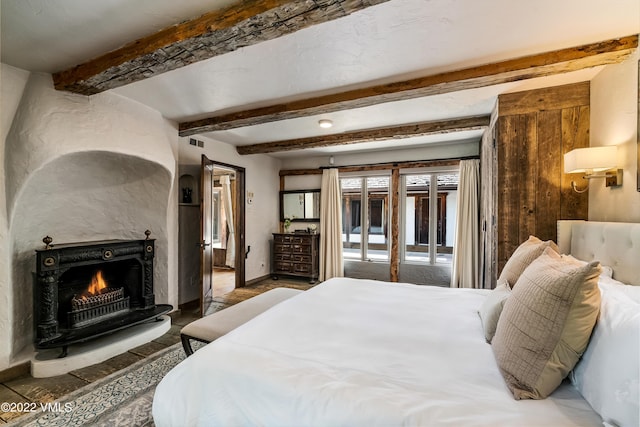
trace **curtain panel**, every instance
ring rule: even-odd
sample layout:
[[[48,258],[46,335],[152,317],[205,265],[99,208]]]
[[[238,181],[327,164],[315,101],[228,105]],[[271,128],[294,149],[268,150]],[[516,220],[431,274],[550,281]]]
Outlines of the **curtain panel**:
[[[234,220],[232,196],[230,185],[230,179],[228,175],[224,175],[220,177],[220,182],[222,186],[222,193],[223,203],[228,230],[226,249],[226,264],[228,267],[235,268],[235,233]]]
[[[322,178],[321,192],[320,237],[320,265],[319,280],[322,281],[335,277],[344,277],[344,266],[342,248],[342,214],[341,210],[342,198],[338,169],[324,169]]]
[[[479,288],[479,191],[480,187],[479,166],[479,160],[464,160],[460,162],[460,177],[457,198],[457,217],[452,264],[451,287],[474,288]]]

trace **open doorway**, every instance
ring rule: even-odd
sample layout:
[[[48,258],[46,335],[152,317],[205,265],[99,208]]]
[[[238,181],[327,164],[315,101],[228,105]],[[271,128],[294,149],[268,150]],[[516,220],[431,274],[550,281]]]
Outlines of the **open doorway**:
[[[245,172],[243,168],[210,160],[204,154],[202,158],[201,183],[202,192],[201,215],[201,278],[200,311],[201,315],[206,315],[215,297],[229,292],[235,288],[244,286],[245,280],[245,239],[244,235],[245,223],[245,207],[244,203],[245,181]]]

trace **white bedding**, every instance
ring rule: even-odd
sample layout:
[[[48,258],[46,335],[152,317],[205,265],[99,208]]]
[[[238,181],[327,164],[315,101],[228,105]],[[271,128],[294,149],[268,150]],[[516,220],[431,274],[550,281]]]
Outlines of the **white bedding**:
[[[240,425],[297,426],[602,426],[602,420],[566,381],[549,399],[516,401],[508,390],[498,369],[490,345],[486,343],[477,311],[489,291],[464,289],[453,289],[353,279],[332,279],[282,303],[198,351],[171,371],[157,387],[152,410],[156,426],[233,426]]]

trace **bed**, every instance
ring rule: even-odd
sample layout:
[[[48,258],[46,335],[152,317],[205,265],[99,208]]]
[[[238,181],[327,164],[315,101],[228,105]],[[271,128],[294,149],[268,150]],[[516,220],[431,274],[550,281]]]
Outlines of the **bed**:
[[[200,350],[174,368],[157,386],[152,413],[157,426],[222,426],[245,425],[284,426],[541,426],[567,426],[638,425],[638,385],[640,302],[640,286],[640,224],[559,222],[559,251],[572,254],[586,265],[598,256],[614,277],[598,276],[603,308],[584,356],[568,377],[545,399],[514,399],[491,344],[486,341],[484,326],[478,314],[480,307],[497,293],[489,290],[455,289],[357,279],[332,279],[279,304]],[[623,324],[620,336],[604,323]],[[621,305],[631,313],[618,319]],[[507,328],[499,323],[499,331]]]

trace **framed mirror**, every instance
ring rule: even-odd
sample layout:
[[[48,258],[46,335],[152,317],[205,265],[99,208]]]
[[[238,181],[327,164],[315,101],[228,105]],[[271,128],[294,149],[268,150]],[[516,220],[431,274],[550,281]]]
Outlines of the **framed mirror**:
[[[292,221],[306,221],[310,222],[319,221],[320,217],[320,189],[315,190],[306,190],[284,191],[280,191],[280,220],[283,221],[288,218]]]

